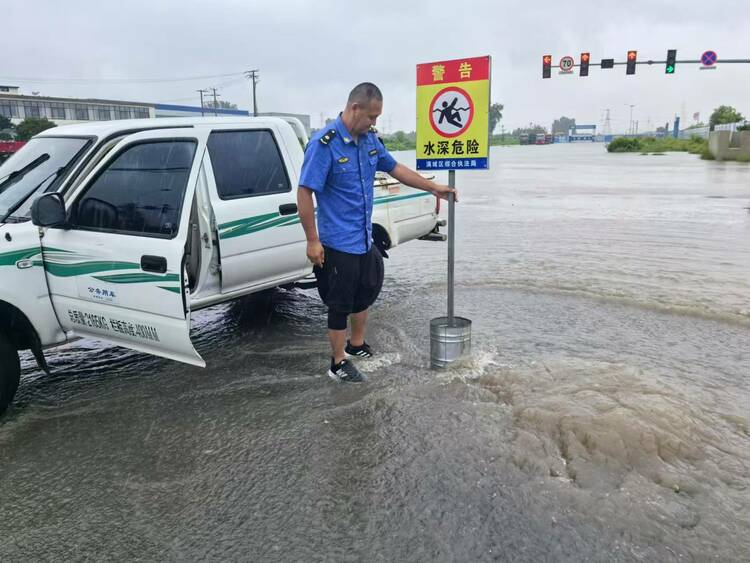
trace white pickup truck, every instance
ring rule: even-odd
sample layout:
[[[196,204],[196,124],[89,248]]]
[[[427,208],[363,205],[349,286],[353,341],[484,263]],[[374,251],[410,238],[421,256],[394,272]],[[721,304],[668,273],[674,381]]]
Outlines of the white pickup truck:
[[[0,167],[0,415],[10,404],[20,381],[19,350],[32,350],[41,369],[47,370],[43,350],[78,337],[88,337],[195,365],[206,366],[190,341],[190,313],[194,311],[272,287],[298,282],[311,274],[304,233],[297,214],[296,193],[307,138],[301,124],[291,117],[120,120],[66,126],[43,131]],[[373,237],[388,248],[416,238],[439,240],[436,197],[379,179],[374,187]]]

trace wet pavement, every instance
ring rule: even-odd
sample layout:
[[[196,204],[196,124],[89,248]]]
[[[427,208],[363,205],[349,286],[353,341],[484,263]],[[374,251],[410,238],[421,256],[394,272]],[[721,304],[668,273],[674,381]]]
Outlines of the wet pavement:
[[[336,385],[328,380],[325,312],[314,290],[276,290],[196,313],[193,337],[209,368],[203,370],[84,340],[48,352],[53,376],[40,373],[28,356],[16,404],[0,423],[0,557],[4,561],[57,560],[438,561],[741,561],[750,559],[750,213],[750,168],[730,163],[709,163],[681,153],[655,157],[606,154],[602,145],[494,148],[491,173],[457,175],[463,198],[458,207],[456,312],[473,320],[473,360],[445,373],[429,370],[429,319],[445,313],[445,244],[416,241],[391,252],[384,291],[372,314],[368,340],[380,355],[359,363],[371,378],[365,386]]]

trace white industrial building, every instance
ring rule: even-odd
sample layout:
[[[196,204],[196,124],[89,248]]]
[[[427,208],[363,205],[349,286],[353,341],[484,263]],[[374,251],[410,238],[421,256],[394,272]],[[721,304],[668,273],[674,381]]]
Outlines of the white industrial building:
[[[118,119],[147,118],[156,116],[154,105],[145,103],[108,100],[67,98],[28,95],[20,94],[18,87],[0,85],[0,114],[10,119],[13,124],[17,124],[27,118],[46,118],[60,125],[90,121],[98,121]]]
[[[246,110],[236,109],[213,108],[193,106],[108,100],[67,98],[20,94],[17,86],[0,85],[0,114],[10,119],[13,124],[17,124],[27,118],[46,118],[58,125],[63,125],[88,121],[101,121],[108,120],[159,117],[186,117],[222,115],[233,116],[247,116],[251,114]],[[263,116],[291,115],[301,120],[309,135],[310,129],[310,116],[302,114],[284,114],[271,112],[258,114]]]

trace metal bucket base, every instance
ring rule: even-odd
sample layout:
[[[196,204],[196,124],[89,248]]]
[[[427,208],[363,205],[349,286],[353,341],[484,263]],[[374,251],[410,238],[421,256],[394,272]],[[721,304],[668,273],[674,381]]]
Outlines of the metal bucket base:
[[[471,352],[471,320],[460,317],[454,317],[453,324],[449,325],[447,317],[438,317],[430,321],[430,331],[431,367],[440,369],[445,368],[457,361],[469,357]]]

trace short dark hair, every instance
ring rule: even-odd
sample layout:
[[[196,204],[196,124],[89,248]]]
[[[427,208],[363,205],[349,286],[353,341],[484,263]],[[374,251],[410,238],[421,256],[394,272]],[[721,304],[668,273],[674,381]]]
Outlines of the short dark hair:
[[[373,100],[383,102],[383,97],[381,91],[375,84],[368,82],[363,82],[354,87],[350,93],[347,102],[347,106],[348,106],[354,103],[367,104]]]

